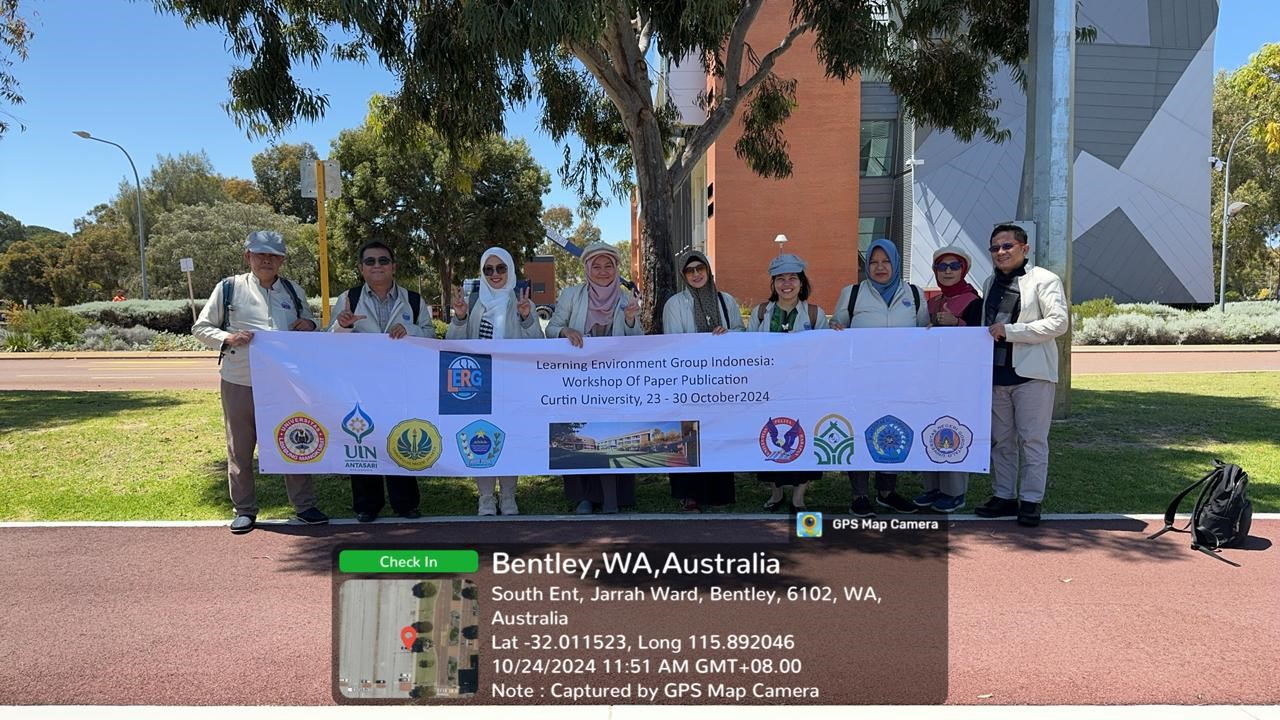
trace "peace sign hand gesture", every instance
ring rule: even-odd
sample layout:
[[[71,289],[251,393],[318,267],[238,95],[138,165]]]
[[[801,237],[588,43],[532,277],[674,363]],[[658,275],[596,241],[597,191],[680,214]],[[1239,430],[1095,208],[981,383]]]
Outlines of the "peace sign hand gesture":
[[[455,286],[452,290],[452,296],[451,305],[455,319],[459,321],[465,320],[469,311],[468,303],[463,296],[461,288]]]
[[[517,291],[518,302],[517,303],[517,309],[519,316],[522,320],[527,319],[532,311],[532,303],[530,299],[531,289],[527,287]]]

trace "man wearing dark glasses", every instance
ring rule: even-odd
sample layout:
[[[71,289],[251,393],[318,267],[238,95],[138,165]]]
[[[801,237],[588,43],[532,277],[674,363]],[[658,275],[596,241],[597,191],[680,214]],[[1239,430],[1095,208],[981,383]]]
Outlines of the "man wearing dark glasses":
[[[430,308],[423,304],[419,295],[400,286],[395,281],[395,264],[393,251],[381,241],[373,240],[364,244],[359,250],[359,269],[365,284],[336,297],[333,307],[333,320],[329,331],[384,334],[394,339],[408,337],[435,337]],[[406,518],[420,518],[419,504],[420,496],[416,476],[350,475],[354,509],[358,522],[372,522],[377,518],[387,500],[396,514]]]
[[[984,285],[984,322],[994,340],[991,471],[994,495],[974,511],[978,516],[988,518],[1016,516],[1019,524],[1030,527],[1039,525],[1048,472],[1048,438],[1058,377],[1059,358],[1055,339],[1068,330],[1068,308],[1061,280],[1055,273],[1030,263],[1028,236],[1022,227],[1004,223],[993,230],[989,249],[995,272]]]

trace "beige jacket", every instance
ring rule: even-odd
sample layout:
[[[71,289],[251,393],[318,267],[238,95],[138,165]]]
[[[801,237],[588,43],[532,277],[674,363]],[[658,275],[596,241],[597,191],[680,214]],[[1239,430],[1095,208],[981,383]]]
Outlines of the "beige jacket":
[[[1059,359],[1055,339],[1069,330],[1069,311],[1061,279],[1051,271],[1028,264],[1023,275],[1017,278],[1020,295],[1018,322],[1005,324],[1006,339],[1012,344],[1014,370],[1021,377],[1058,382]],[[995,278],[994,274],[984,282],[983,297],[988,297]]]
[[[298,309],[294,307],[292,297],[284,285],[288,280],[278,277],[270,289],[264,288],[250,272],[233,277],[232,301],[226,330],[220,329],[223,319],[223,281],[218,282],[192,329],[192,335],[212,349],[221,349],[227,337],[240,330],[259,331],[287,331],[299,317]],[[251,387],[249,352],[253,341],[248,345],[238,348],[227,348],[220,366],[221,379],[234,384]],[[319,325],[306,303],[306,294],[295,282],[294,288],[302,302],[300,317]]]

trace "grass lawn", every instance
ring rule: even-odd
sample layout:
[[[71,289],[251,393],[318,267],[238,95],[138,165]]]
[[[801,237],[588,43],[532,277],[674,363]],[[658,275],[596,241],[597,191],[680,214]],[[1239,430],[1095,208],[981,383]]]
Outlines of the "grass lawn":
[[[0,520],[224,519],[230,516],[225,479],[225,446],[217,393],[206,391],[112,392],[4,391],[0,401]],[[1161,512],[1174,493],[1209,470],[1214,457],[1238,464],[1250,473],[1255,512],[1280,512],[1280,373],[1101,375],[1075,378],[1071,418],[1054,423],[1046,512]],[[475,514],[475,483],[465,478],[423,478],[423,509],[426,514]],[[566,512],[558,476],[522,477],[517,494],[523,513],[544,514]],[[839,513],[849,505],[849,488],[843,476],[831,472],[807,495],[810,508]],[[317,485],[322,509],[338,517],[351,517],[349,484],[344,476],[320,476]],[[637,491],[641,511],[675,510],[665,475],[641,475]],[[257,485],[262,518],[290,516],[280,476],[266,476]],[[744,473],[739,476],[737,512],[756,512],[767,497],[765,486]],[[985,499],[991,488],[986,476],[971,477],[969,508]],[[914,494],[919,484],[908,474],[902,478],[902,494]]]

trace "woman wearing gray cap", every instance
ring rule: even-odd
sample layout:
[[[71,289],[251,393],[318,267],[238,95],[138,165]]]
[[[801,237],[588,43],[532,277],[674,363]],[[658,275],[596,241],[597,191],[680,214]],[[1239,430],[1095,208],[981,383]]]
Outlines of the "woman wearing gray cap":
[[[587,282],[564,289],[559,293],[554,313],[546,328],[546,338],[567,338],[574,347],[583,348],[585,336],[598,337],[643,335],[638,301],[622,288],[619,273],[620,257],[615,247],[602,241],[587,246],[581,254],[587,277]],[[617,513],[619,506],[635,506],[635,483],[633,475],[586,474],[564,477],[565,493],[578,514],[590,514],[597,505],[607,514]]]
[[[792,254],[781,254],[772,260],[769,267],[771,279],[771,294],[768,302],[759,304],[750,315],[748,332],[776,332],[789,333],[829,328],[827,315],[821,307],[807,303],[812,287],[805,273],[805,262]],[[806,509],[804,498],[807,483],[822,477],[821,471],[775,471],[757,473],[757,479],[773,483],[772,494],[763,507],[768,511],[777,511],[783,507],[785,486],[793,486],[791,505],[797,512]]]
[[[707,256],[699,251],[689,251],[681,260],[682,275],[686,287],[667,301],[663,311],[663,334],[700,333],[724,334],[731,331],[744,331],[744,325],[735,299],[727,293],[717,290]],[[695,512],[707,506],[732,505],[735,501],[734,473],[730,472],[673,473],[669,477],[672,497],[680,501],[683,510]]]

